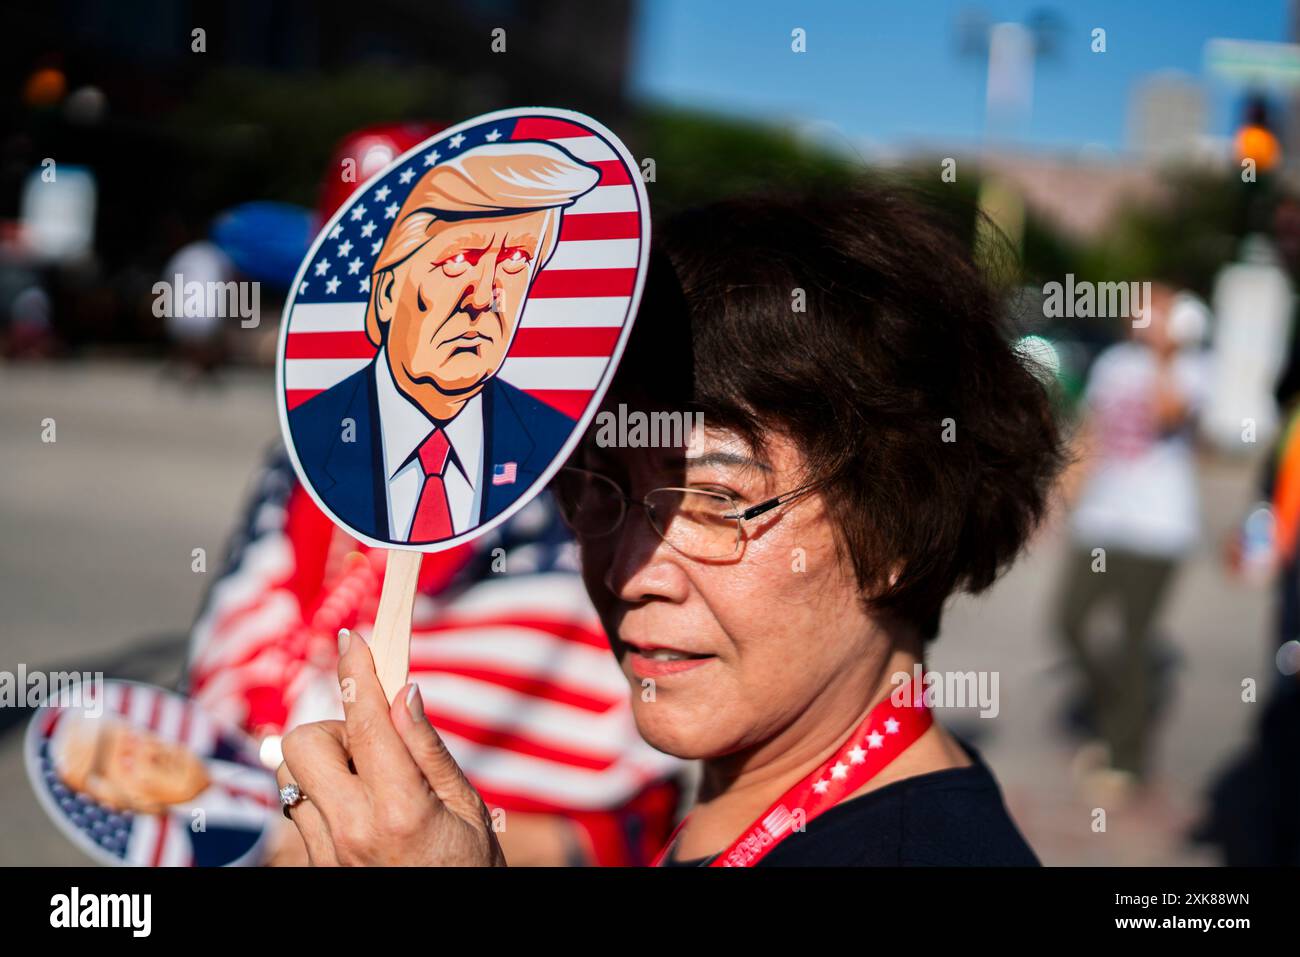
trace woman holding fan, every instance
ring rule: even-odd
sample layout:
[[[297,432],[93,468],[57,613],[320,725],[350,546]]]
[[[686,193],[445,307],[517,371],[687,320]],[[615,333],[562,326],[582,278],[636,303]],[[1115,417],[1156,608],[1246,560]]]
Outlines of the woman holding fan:
[[[911,678],[940,629],[943,607],[951,593],[984,590],[1015,557],[1042,515],[1062,454],[1048,394],[1006,335],[999,306],[967,250],[943,223],[894,195],[840,192],[722,202],[681,215],[660,232],[641,314],[605,407],[700,414],[703,424],[686,448],[605,447],[589,437],[552,485],[579,543],[585,583],[628,683],[638,731],[654,748],[703,764],[697,799],[659,860],[668,865],[1025,865],[1038,863],[1005,809],[997,784],[978,754],[936,723]],[[304,726],[285,738],[281,784],[296,783],[304,797],[289,810],[315,864],[504,864],[495,833],[501,826],[447,754],[412,685],[389,706],[379,688],[366,642],[345,635],[339,675],[356,683],[345,721]]]

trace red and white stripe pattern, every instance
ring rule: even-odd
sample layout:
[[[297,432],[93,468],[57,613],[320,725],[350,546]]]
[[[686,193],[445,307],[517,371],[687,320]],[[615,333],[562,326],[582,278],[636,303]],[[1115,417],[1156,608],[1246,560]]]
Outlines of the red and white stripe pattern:
[[[117,716],[132,726],[147,729],[167,741],[183,744],[199,755],[210,754],[217,744],[219,731],[210,717],[192,703],[177,695],[152,686],[120,681],[105,681],[93,700],[68,699],[55,701],[48,714],[43,732],[47,737],[52,735],[60,717],[66,709],[84,710],[93,716],[100,708],[105,715]]]
[[[641,251],[641,212],[634,175],[611,145],[590,130],[571,121],[548,117],[518,119],[510,136],[514,140],[548,140],[601,170],[598,185],[564,212],[555,253],[535,279],[523,309],[518,330],[498,376],[576,420],[581,417],[607,369],[625,325],[631,321],[630,309]],[[376,354],[364,331],[366,302],[304,302],[293,306],[285,347],[284,380],[287,407],[293,408],[365,366]]]

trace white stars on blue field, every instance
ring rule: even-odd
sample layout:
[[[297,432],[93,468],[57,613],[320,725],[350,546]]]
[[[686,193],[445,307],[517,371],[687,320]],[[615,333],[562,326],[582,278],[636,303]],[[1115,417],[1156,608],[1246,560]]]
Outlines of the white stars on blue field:
[[[41,773],[44,783],[50,794],[67,815],[69,820],[104,850],[118,858],[126,858],[134,816],[131,812],[115,812],[97,803],[88,797],[66,787],[58,776],[49,753],[49,741],[43,741],[39,753]]]

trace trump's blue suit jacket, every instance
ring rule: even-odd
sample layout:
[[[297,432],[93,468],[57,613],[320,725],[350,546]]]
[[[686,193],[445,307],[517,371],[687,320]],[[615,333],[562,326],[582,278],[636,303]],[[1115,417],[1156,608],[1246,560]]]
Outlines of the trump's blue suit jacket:
[[[297,457],[312,487],[334,514],[356,530],[380,541],[394,541],[388,526],[388,510],[373,360],[364,368],[289,412],[288,419]],[[482,473],[477,479],[482,507],[475,524],[485,523],[510,506],[540,477],[571,433],[575,422],[556,410],[495,377],[482,389],[484,434]],[[514,483],[492,484],[493,467],[514,462],[517,470]],[[346,418],[355,422],[354,442],[343,442]]]

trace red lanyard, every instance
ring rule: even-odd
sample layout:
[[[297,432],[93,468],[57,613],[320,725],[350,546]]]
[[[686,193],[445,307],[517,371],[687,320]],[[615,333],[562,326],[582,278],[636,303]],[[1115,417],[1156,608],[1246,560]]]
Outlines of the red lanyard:
[[[876,705],[836,752],[821,766],[786,792],[736,840],[713,859],[708,867],[748,867],[756,864],[788,836],[861,788],[918,739],[932,725],[932,714],[922,703],[912,701],[913,693],[910,683],[908,687],[895,690],[890,697]],[[686,822],[685,818],[677,827],[651,866],[660,866],[669,853]],[[901,707],[894,703],[895,697],[904,702]]]

